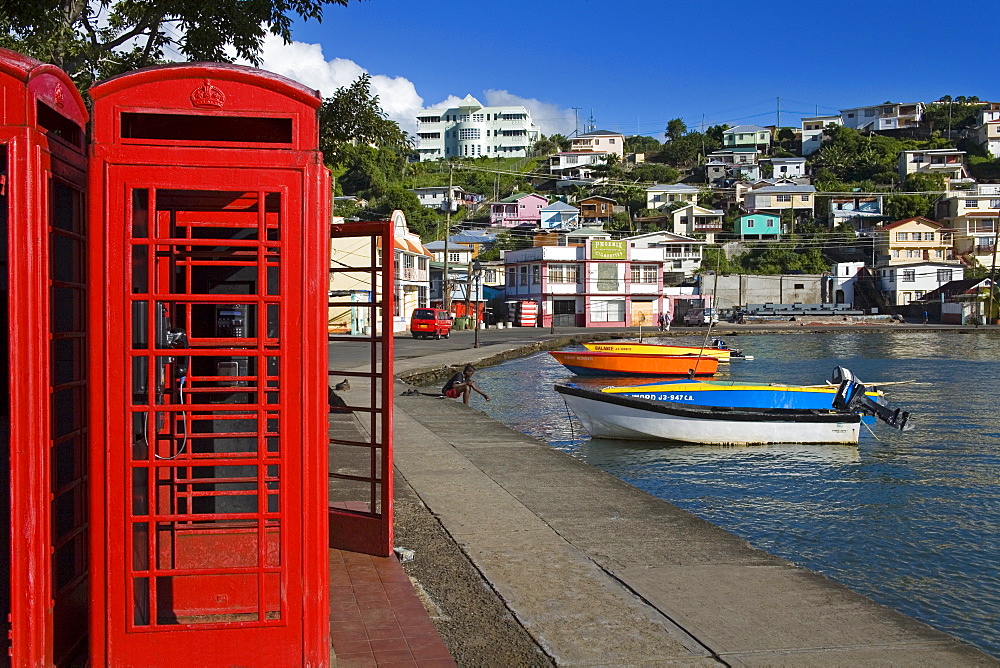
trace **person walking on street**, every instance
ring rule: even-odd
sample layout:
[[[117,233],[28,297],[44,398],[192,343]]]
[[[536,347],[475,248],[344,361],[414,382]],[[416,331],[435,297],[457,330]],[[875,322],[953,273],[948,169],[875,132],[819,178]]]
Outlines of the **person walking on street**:
[[[489,396],[483,392],[473,383],[472,379],[475,369],[472,365],[466,365],[462,371],[455,374],[448,380],[442,389],[443,395],[449,398],[457,398],[462,395],[464,404],[469,404],[469,399],[472,389],[484,397],[486,401],[490,401]]]
[[[658,328],[660,332],[663,332],[665,327],[665,317],[663,313],[660,313],[657,318]]]

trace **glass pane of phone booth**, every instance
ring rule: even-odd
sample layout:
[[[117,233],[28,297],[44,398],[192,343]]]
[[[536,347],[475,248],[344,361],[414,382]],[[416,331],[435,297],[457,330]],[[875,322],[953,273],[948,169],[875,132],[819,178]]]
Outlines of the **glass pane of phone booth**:
[[[283,533],[289,529],[281,513],[284,490],[293,465],[281,448],[290,426],[283,423],[283,395],[279,381],[284,347],[282,320],[282,253],[283,196],[280,192],[133,189],[130,196],[131,358],[131,437],[126,532],[131,610],[128,616],[131,631],[187,624],[274,624],[286,614],[281,594],[287,573]]]

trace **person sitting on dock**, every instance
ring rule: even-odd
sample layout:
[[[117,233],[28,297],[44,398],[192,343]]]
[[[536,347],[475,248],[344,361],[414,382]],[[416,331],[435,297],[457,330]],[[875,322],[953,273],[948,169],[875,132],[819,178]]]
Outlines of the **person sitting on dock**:
[[[472,389],[481,395],[488,401],[490,400],[489,396],[483,392],[472,382],[472,376],[476,369],[471,365],[466,365],[462,371],[455,374],[449,379],[442,389],[444,396],[451,398],[457,398],[461,395],[465,404],[469,404],[469,399]]]

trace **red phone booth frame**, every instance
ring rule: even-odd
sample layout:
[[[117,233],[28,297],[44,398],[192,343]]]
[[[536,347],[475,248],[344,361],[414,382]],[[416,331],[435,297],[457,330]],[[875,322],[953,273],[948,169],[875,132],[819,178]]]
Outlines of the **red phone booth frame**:
[[[102,370],[93,399],[92,563],[91,663],[96,666],[135,663],[166,665],[326,665],[329,660],[327,509],[327,389],[326,274],[329,263],[329,177],[318,152],[317,93],[283,77],[246,67],[210,63],[149,68],[110,79],[94,86],[91,215],[104,238],[91,251],[93,326],[93,368]]]
[[[6,219],[5,253],[0,262],[6,275],[4,317],[8,319],[6,360],[10,412],[8,482],[10,528],[0,543],[6,543],[9,585],[4,637],[10,644],[5,650],[14,666],[61,664],[83,651],[86,633],[88,569],[86,358],[86,256],[85,197],[87,182],[85,135],[88,114],[73,81],[57,67],[0,48],[0,198]]]

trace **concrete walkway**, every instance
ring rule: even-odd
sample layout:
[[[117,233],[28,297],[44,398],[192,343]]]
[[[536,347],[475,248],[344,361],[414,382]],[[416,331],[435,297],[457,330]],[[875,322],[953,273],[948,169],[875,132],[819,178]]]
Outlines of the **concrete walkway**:
[[[486,417],[473,407],[423,394],[400,396],[410,385],[396,382],[395,464],[398,470],[528,632],[558,665],[907,666],[999,666],[999,661],[947,635],[874,602],[826,578],[761,551],[717,527]],[[529,342],[513,341],[485,348],[448,352],[396,361],[396,377],[428,377],[434,370],[503,355],[512,356]]]

